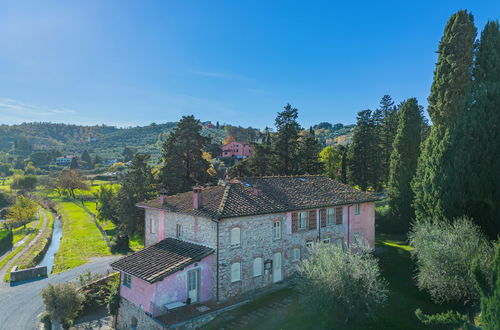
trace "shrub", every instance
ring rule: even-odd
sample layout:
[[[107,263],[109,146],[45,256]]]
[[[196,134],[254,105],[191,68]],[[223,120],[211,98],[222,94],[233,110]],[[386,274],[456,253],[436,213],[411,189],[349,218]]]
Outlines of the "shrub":
[[[381,276],[377,261],[367,248],[361,247],[351,250],[344,251],[341,247],[329,244],[319,244],[312,247],[310,257],[302,261],[299,267],[299,273],[302,278],[299,282],[299,290],[302,294],[304,306],[306,311],[310,308],[312,312],[320,312],[326,321],[330,318],[342,319],[347,323],[353,315],[359,316],[372,316],[376,308],[387,300],[387,282]]]
[[[81,293],[76,285],[72,283],[68,282],[54,285],[50,284],[42,290],[41,295],[43,299],[47,312],[50,316],[51,320],[55,320],[67,327],[71,325],[71,321],[77,316],[82,306],[84,299],[84,295]]]
[[[49,330],[50,330],[52,326],[51,317],[49,313],[45,311],[46,312],[43,312],[40,318],[41,323],[44,325],[44,329]]]
[[[8,230],[1,230],[0,233],[0,253],[2,253],[12,248],[13,244],[13,235],[12,231]]]
[[[118,279],[111,283],[110,293],[107,298],[106,301],[108,310],[110,314],[111,315],[116,316],[118,313],[119,306],[120,300],[119,287],[120,285],[119,276]]]
[[[469,300],[473,302],[479,300],[479,294],[474,281],[471,268],[473,260],[477,258],[479,271],[484,274],[489,274],[491,270],[491,261],[493,257],[493,250],[492,246],[479,229],[470,219],[465,217],[457,219],[452,223],[445,221],[423,220],[415,222],[409,235],[410,243],[413,247],[412,254],[416,261],[417,269],[417,284],[420,289],[428,291],[435,302],[461,301]]]

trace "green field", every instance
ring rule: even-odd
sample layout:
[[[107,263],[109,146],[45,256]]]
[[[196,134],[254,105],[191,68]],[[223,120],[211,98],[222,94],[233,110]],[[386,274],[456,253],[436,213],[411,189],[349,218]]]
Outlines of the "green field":
[[[21,226],[13,230],[13,244],[17,243],[19,241],[27,235],[38,231],[36,227],[38,227],[35,225],[40,225],[41,227],[41,221],[34,220],[27,224],[25,229],[23,226]]]
[[[63,230],[63,234],[60,247],[55,257],[55,263],[53,273],[57,273],[83,264],[87,262],[93,257],[107,256],[111,254],[107,245],[95,224],[92,217],[81,207],[77,205],[72,201],[57,197],[51,197],[57,204],[57,211],[62,216]]]

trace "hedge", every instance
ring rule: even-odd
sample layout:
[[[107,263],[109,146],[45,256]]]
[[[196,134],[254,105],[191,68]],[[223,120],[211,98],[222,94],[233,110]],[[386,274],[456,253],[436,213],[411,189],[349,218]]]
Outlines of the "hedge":
[[[0,231],[0,254],[11,249],[13,245],[13,235],[12,231],[8,230],[4,230]]]

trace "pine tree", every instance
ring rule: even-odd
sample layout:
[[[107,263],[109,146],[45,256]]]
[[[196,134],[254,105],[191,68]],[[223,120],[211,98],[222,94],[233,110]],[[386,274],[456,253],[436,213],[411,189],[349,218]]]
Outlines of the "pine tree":
[[[456,129],[458,120],[470,105],[471,98],[473,46],[476,33],[472,15],[463,10],[453,15],[448,21],[438,49],[438,59],[430,94],[428,111],[433,124],[428,139],[424,142],[422,152],[418,162],[416,176],[412,183],[412,187],[415,195],[413,206],[414,205],[417,218],[423,217],[448,218],[453,204],[453,198],[460,193],[453,182],[453,167],[455,146],[453,136],[458,133]]]
[[[87,150],[84,150],[81,156],[81,160],[85,165],[88,168],[92,168],[92,160]]]
[[[167,190],[168,194],[173,194],[188,191],[194,186],[198,184],[202,185],[211,181],[211,177],[208,173],[210,166],[209,162],[202,157],[202,150],[209,144],[209,139],[200,135],[202,127],[199,120],[196,119],[192,116],[183,116],[174,130],[168,137],[163,146],[163,159],[164,163],[160,173],[160,181],[162,186]]]
[[[415,98],[410,98],[401,104],[399,112],[399,120],[390,160],[390,176],[388,186],[389,205],[392,219],[398,222],[394,224],[405,232],[408,230],[410,222],[414,217],[414,212],[411,204],[414,196],[410,183],[415,174],[420,149],[421,137],[421,132],[423,121],[421,110]]]
[[[290,104],[287,104],[282,112],[279,112],[275,120],[275,124],[277,131],[274,144],[273,146],[275,158],[274,162],[276,167],[277,174],[284,175],[294,174],[296,171],[296,163],[297,151],[299,143],[299,133],[301,128],[297,121],[298,115],[298,111],[296,108],[292,108]]]
[[[462,116],[456,137],[458,149],[455,153],[455,170],[458,185],[462,193],[456,197],[454,201],[453,216],[466,214],[472,217],[493,240],[500,234],[500,190],[498,186],[500,179],[500,43],[500,34],[499,25],[497,21],[487,23],[484,29],[477,49],[475,66],[473,71],[474,79],[473,94],[474,102],[470,110]]]
[[[75,170],[79,168],[78,160],[77,157],[73,157],[70,164],[70,169]]]
[[[319,155],[321,151],[321,144],[315,136],[314,130],[311,127],[307,135],[303,136],[299,143],[299,145],[297,153],[298,167],[296,171],[297,174],[318,174],[322,173],[323,166],[320,159]]]
[[[383,174],[383,182],[387,184],[389,180],[390,164],[390,159],[393,147],[393,143],[396,133],[398,126],[398,113],[397,108],[394,103],[390,95],[384,95],[380,102],[379,109],[381,113],[382,117],[380,125],[380,138],[382,146],[381,147],[382,162]]]

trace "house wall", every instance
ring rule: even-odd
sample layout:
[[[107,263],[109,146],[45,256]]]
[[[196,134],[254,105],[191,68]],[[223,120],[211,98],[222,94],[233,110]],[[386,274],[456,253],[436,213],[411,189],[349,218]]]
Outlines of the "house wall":
[[[362,242],[367,243],[370,247],[374,247],[375,243],[375,202],[370,202],[366,203],[360,203],[360,214],[355,216],[355,206],[353,205],[349,207],[349,243],[351,244],[355,243],[355,236],[357,232],[359,234],[359,238]],[[344,206],[343,221],[346,225],[348,220],[347,217],[347,206]],[[344,236],[347,237],[347,231]]]
[[[123,273],[121,274],[120,291],[120,295],[146,312],[154,314],[161,309],[164,304],[175,302],[185,302],[187,299],[187,272],[196,269],[200,269],[199,294],[199,302],[207,301],[214,298],[215,292],[213,278],[214,257],[211,255],[204,258],[199,262],[191,265],[165,278],[161,281],[151,284],[132,275],[131,287],[123,286]]]
[[[225,157],[247,157],[251,155],[252,153],[252,148],[250,144],[248,143],[235,142],[237,141],[229,143],[223,146],[222,147],[222,156]]]
[[[168,212],[169,211],[150,208],[146,208],[145,217],[145,245],[149,246],[158,242],[168,237],[176,238],[176,225],[179,224],[182,226],[182,236],[178,238],[190,242],[198,243],[212,248],[216,248],[216,222],[208,218],[195,216],[184,214]],[[155,226],[154,232],[151,231],[151,225]],[[149,219],[153,219],[152,223]]]

